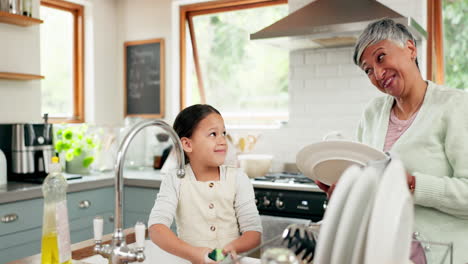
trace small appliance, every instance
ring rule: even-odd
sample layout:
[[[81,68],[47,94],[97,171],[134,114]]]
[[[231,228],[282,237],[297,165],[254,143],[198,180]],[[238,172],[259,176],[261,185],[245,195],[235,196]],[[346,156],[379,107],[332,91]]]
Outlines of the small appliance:
[[[47,175],[49,171],[49,163],[54,153],[52,128],[52,124],[47,123],[47,117],[45,122],[40,124],[22,123],[24,124],[4,124],[0,125],[0,147],[5,154],[7,160],[8,176],[8,181],[16,181],[41,183]]]

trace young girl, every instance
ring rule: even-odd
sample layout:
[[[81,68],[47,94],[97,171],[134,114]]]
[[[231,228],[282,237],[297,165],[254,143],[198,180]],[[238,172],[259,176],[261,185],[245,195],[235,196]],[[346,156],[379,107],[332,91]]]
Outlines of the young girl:
[[[162,182],[156,201],[149,218],[149,232],[151,240],[165,251],[195,263],[210,263],[207,259],[207,254],[216,248],[223,249],[223,253],[238,252],[243,252],[260,245],[262,228],[259,215],[255,203],[253,187],[247,176],[238,168],[223,166],[227,151],[226,132],[223,119],[218,111],[210,105],[202,105],[198,104],[189,107],[180,112],[175,121],[173,126],[181,141],[186,157],[185,177],[181,179],[172,174],[166,176]],[[175,215],[178,237],[169,229]]]

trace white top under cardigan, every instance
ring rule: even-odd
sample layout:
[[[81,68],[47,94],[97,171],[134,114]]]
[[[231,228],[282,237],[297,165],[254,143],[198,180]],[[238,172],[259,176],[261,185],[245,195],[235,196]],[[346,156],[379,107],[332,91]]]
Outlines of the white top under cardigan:
[[[262,227],[261,222],[257,208],[255,204],[255,199],[253,186],[250,180],[240,168],[229,168],[236,170],[236,192],[233,207],[238,221],[240,233],[243,233],[247,231],[255,231],[262,232]],[[158,195],[148,221],[148,227],[149,227],[155,224],[163,224],[170,228],[175,216],[180,196],[180,189],[181,179],[177,178],[174,174],[168,174],[162,181]],[[220,167],[220,181],[226,181],[226,176],[227,166],[222,165]],[[190,165],[186,164],[186,177],[195,177]]]
[[[416,177],[416,188],[414,192],[415,212],[415,230],[421,234],[420,239],[441,242],[454,242],[454,263],[468,263],[468,93],[460,90],[446,88],[427,81],[428,85],[423,103],[414,121],[404,134],[394,144],[391,150],[397,153],[403,162],[407,171]],[[367,106],[360,123],[357,136],[359,141],[381,150],[383,149],[389,122],[390,112],[394,103],[394,98],[387,95],[375,99]],[[434,259],[440,257],[442,247],[432,246],[428,255]]]

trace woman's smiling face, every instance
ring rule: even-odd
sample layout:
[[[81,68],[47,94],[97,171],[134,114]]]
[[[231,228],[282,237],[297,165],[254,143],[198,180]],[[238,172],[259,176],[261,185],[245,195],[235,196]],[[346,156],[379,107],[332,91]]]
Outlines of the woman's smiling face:
[[[403,47],[390,40],[384,40],[369,46],[364,51],[361,57],[360,67],[363,69],[373,85],[377,87],[381,91],[395,97],[402,97],[408,94],[412,83],[415,77],[414,72],[416,66],[415,62],[416,54],[416,48],[413,42],[407,40],[407,44]]]

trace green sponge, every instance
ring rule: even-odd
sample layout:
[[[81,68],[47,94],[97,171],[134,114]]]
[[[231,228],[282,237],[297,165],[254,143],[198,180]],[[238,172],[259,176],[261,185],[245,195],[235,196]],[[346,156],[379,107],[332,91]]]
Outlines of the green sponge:
[[[220,261],[224,259],[225,257],[226,256],[222,253],[222,249],[215,249],[209,253],[208,256],[211,259],[215,261]]]

